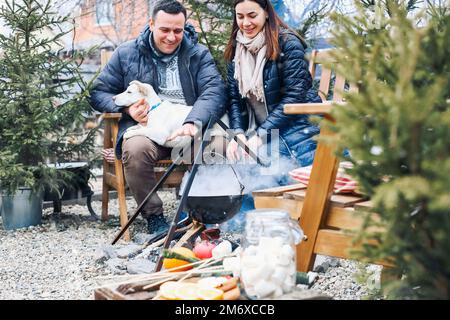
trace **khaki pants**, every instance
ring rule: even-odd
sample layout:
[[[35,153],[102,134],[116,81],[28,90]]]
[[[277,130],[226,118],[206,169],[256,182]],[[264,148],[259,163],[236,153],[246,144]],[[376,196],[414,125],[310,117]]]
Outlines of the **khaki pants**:
[[[138,205],[142,202],[157,182],[154,170],[155,163],[160,160],[169,158],[171,154],[171,149],[160,146],[144,136],[135,136],[124,141],[122,146],[123,150],[122,160],[124,168],[125,179],[130,189],[132,194]],[[142,213],[143,217],[147,218],[152,215],[158,215],[163,213],[163,202],[155,192],[143,208]],[[205,159],[208,153],[214,152],[219,153],[225,156],[226,139],[222,136],[212,137],[212,140],[205,149],[204,154]]]

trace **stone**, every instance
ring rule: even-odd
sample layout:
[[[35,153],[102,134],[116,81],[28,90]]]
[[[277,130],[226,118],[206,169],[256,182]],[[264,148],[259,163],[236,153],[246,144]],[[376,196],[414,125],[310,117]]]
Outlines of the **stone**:
[[[46,209],[43,215],[43,224],[41,228],[34,227],[32,231],[25,228],[21,230],[3,230],[0,223],[0,264],[2,265],[0,275],[0,300],[44,299],[41,294],[45,292],[46,299],[64,299],[79,300],[92,299],[94,289],[112,280],[122,281],[118,275],[125,275],[133,270],[129,266],[130,260],[143,259],[156,262],[160,249],[147,248],[133,258],[119,259],[116,251],[128,244],[122,241],[113,246],[109,245],[120,227],[118,212],[118,201],[112,199],[109,204],[110,219],[115,223],[94,222],[87,219],[90,215],[85,204],[72,206],[63,205],[63,212],[60,219],[52,214],[53,208]],[[363,264],[363,268],[373,272],[372,278],[378,283],[364,282],[355,286],[355,281],[349,281],[357,270],[358,264],[351,260],[339,259],[340,267],[336,268],[330,267],[326,273],[321,273],[310,290],[301,290],[304,294],[293,294],[285,298],[294,299],[314,298],[306,294],[311,291],[317,292],[315,298],[320,297],[319,292],[335,299],[361,299],[378,286],[381,266]],[[172,219],[178,203],[173,192],[163,191],[158,193],[163,201],[168,222]],[[147,233],[147,222],[139,216],[134,222],[131,234]],[[223,239],[239,243],[240,234],[223,233]],[[127,206],[131,212],[137,207],[133,197],[127,197]],[[101,213],[101,201],[92,201],[92,207],[97,213]],[[319,265],[330,258],[318,255]],[[65,230],[57,226],[63,223],[70,227]],[[103,259],[103,263],[96,263],[95,257]],[[330,282],[337,277],[339,281]],[[101,178],[99,185],[101,190]]]
[[[96,249],[94,257],[94,261],[97,263],[102,263],[109,259],[116,258],[117,258],[117,256],[116,249],[111,245],[102,245]]]
[[[156,265],[155,263],[150,261],[147,259],[137,259],[139,258],[131,260],[127,264],[127,272],[130,274],[148,274],[153,273],[153,271]]]
[[[326,273],[330,266],[328,262],[326,261],[321,264],[316,266],[313,271],[315,272],[322,273]]]
[[[136,244],[141,245],[145,244],[146,243],[153,237],[153,235],[146,233],[138,233],[134,236],[133,240]]]
[[[140,245],[134,244],[130,244],[117,250],[116,251],[117,257],[123,259],[132,258],[141,252],[142,252],[142,248]]]
[[[335,258],[330,258],[328,261],[330,267],[331,267],[335,268],[340,266],[340,262],[339,259]]]
[[[114,274],[125,274],[126,269],[127,269],[125,261],[119,258],[114,258],[109,260],[105,263],[108,269]]]
[[[309,289],[296,288],[296,289],[289,293],[277,298],[279,300],[330,300],[333,299],[329,296],[318,291]]]

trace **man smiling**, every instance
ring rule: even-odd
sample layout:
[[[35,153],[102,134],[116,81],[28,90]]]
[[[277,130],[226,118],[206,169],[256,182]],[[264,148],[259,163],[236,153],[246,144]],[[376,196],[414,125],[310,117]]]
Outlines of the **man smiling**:
[[[119,129],[116,148],[116,156],[123,161],[125,178],[137,203],[140,204],[156,183],[154,168],[156,162],[170,155],[171,150],[158,145],[144,136],[137,136],[124,140],[123,136],[126,129],[138,123],[146,124],[149,107],[142,101],[125,108],[120,108],[114,104],[112,97],[124,91],[132,80],[136,80],[150,84],[162,99],[193,106],[192,112],[188,116],[180,130],[181,134],[194,135],[197,129],[193,123],[207,124],[210,118],[214,121],[218,119],[225,113],[226,103],[225,87],[221,77],[208,50],[197,42],[197,35],[193,27],[186,24],[186,10],[179,2],[172,0],[162,0],[155,5],[152,16],[148,24],[137,39],[125,43],[117,48],[97,80],[91,93],[91,106],[101,112],[122,112],[123,116],[119,123]],[[162,201],[155,192],[143,209],[142,214],[147,219],[149,233],[159,232],[169,227],[163,215]]]

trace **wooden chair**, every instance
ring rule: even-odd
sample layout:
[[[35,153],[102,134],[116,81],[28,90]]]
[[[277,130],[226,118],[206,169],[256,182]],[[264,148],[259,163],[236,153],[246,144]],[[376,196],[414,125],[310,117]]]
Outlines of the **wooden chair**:
[[[102,199],[102,221],[108,220],[109,190],[117,190],[118,195],[120,223],[122,227],[126,225],[128,221],[127,207],[126,202],[126,184],[123,169],[123,165],[121,159],[115,159],[113,164],[103,158],[103,176]],[[113,149],[116,144],[119,125],[118,124],[122,114],[120,113],[103,113],[104,131],[104,136],[103,149]],[[182,169],[177,170],[175,169],[165,181],[164,186],[178,189],[185,171]],[[155,166],[156,180],[160,179],[164,173],[166,168],[173,162],[170,160],[159,160]],[[101,64],[102,68],[106,65],[113,52],[101,49]],[[128,229],[124,234],[123,239],[129,241],[131,236]]]
[[[370,202],[362,196],[354,195],[333,195],[333,189],[339,165],[339,161],[331,146],[319,141],[317,147],[308,186],[300,184],[257,191],[253,192],[256,208],[280,208],[289,211],[292,218],[298,219],[301,227],[305,234],[305,238],[297,248],[297,269],[304,272],[309,271],[313,268],[316,255],[318,254],[343,258],[350,258],[349,250],[357,247],[353,242],[353,237],[346,232],[361,228],[363,221],[361,212],[370,208]],[[334,121],[330,115],[333,102],[342,102],[342,93],[346,85],[346,81],[343,75],[335,75],[334,86],[331,86],[334,71],[322,66],[319,90],[319,95],[322,99],[323,103],[295,104],[285,105],[284,110],[286,114],[298,114],[323,115],[328,121]],[[309,69],[313,79],[316,74],[317,68],[326,59],[331,59],[328,49],[327,51],[313,51],[311,55]],[[321,128],[320,137],[326,137],[334,134],[325,128]],[[347,84],[350,91],[357,91],[357,87],[351,84]],[[330,87],[332,87],[332,101],[328,101]],[[392,266],[383,261],[376,261],[375,263]],[[334,66],[339,62],[333,60]]]

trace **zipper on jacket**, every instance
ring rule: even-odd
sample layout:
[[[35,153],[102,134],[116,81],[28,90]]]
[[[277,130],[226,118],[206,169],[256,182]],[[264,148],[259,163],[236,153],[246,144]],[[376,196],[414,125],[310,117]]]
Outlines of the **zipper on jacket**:
[[[186,65],[187,71],[189,75],[191,82],[191,88],[193,93],[195,93],[194,83],[192,75],[192,72],[191,74],[189,67],[190,69],[190,56],[189,58]]]

